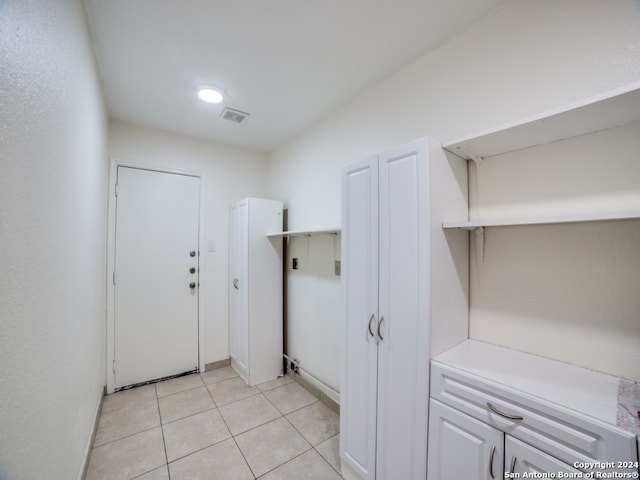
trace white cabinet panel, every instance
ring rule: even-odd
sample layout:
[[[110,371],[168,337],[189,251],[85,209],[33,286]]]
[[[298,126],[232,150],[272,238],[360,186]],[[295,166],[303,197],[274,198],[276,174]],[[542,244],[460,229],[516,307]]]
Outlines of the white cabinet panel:
[[[248,290],[244,284],[248,277],[248,202],[240,202],[231,207],[230,218],[230,255],[229,268],[231,283],[229,292],[230,336],[230,355],[237,367],[247,375],[249,367]],[[243,284],[239,285],[242,280]]]
[[[267,238],[268,234],[282,229],[282,201],[248,198],[231,205],[230,214],[229,303],[229,341],[232,366],[250,386],[274,379],[282,373],[283,361],[282,298],[282,240],[278,238]]]
[[[423,479],[426,473],[427,413],[428,393],[429,332],[428,315],[428,297],[422,293],[428,291],[427,270],[428,266],[427,203],[428,182],[426,151],[422,142],[403,147],[380,156],[380,197],[379,314],[378,415],[377,478],[394,479]]]
[[[351,164],[343,169],[342,183],[343,189],[342,209],[343,223],[343,239],[342,285],[347,319],[343,336],[342,352],[343,358],[341,398],[341,447],[342,457],[363,479],[371,480],[375,478],[376,419],[377,397],[377,348],[378,260],[378,158],[370,157],[362,161]]]
[[[506,436],[505,443],[505,478],[546,478],[543,476],[533,476],[536,474],[558,474],[559,472],[579,474],[579,470],[533,447],[510,436]],[[523,477],[525,473],[529,476]]]
[[[504,435],[501,431],[432,399],[430,404],[429,437],[429,461],[428,480],[437,480],[462,479],[469,480],[491,480],[503,477],[503,465],[504,457],[503,453]]]

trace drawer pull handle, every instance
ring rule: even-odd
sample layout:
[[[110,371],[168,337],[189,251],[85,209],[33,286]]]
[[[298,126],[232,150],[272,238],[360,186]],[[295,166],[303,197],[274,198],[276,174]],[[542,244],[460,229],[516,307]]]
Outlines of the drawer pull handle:
[[[523,420],[523,416],[511,415],[502,412],[497,409],[489,402],[487,402],[487,405],[490,410],[495,413],[505,418],[512,420]]]
[[[489,473],[491,477],[491,478],[495,478],[493,470],[493,465],[496,448],[496,447],[494,444],[491,449],[491,451],[489,461]]]

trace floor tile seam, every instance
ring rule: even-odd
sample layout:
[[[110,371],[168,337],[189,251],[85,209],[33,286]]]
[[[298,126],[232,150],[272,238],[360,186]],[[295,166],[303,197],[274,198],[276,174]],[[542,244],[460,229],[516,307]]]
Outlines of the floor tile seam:
[[[113,413],[126,408],[139,408],[144,406],[144,403],[150,403],[157,399],[154,394],[154,397],[140,401],[136,401],[130,404],[125,405],[115,408],[107,408],[106,411],[103,407],[102,415],[107,414]]]
[[[161,426],[171,425],[173,423],[201,414],[207,412],[211,410],[218,410],[218,406],[213,406],[215,407],[205,409],[205,410],[200,411],[192,413],[176,419],[174,419],[165,423],[162,423],[162,417],[161,420]]]
[[[296,380],[292,380],[283,385],[277,385],[271,388],[264,390],[263,391],[261,386],[260,388],[261,383],[255,386],[263,392],[263,393],[269,391],[275,390],[275,389],[283,387],[289,385],[289,384],[294,382]],[[263,382],[263,384],[266,383],[268,383],[276,380],[280,378],[284,378],[286,376],[285,375],[277,377],[275,380],[272,380],[267,382]]]
[[[200,376],[201,381],[206,385],[211,385],[222,382],[224,381],[233,379],[239,377],[239,375],[232,376],[230,377],[217,380],[213,381],[208,383],[203,377],[202,379],[202,374],[199,374]]]
[[[311,447],[280,464],[274,467],[261,475],[259,476],[261,477],[256,477],[258,480],[264,477],[275,470],[293,461],[299,457],[307,453],[312,450],[314,450],[313,446],[312,447],[309,443],[310,446]],[[326,462],[326,460],[322,459]]]
[[[152,427],[146,428],[142,430],[120,437],[98,445],[94,445],[92,451],[98,448],[100,448],[122,440],[124,440],[133,437],[142,433],[148,432],[157,428],[161,428],[163,424],[159,424]]]
[[[263,394],[265,397],[270,403],[283,417],[287,415],[281,411],[269,397],[264,392]]]
[[[264,395],[263,393],[258,390],[256,393],[253,393],[245,397],[240,398],[226,403],[219,404],[214,401],[218,407],[225,406],[229,405],[233,403],[247,399],[261,394]],[[211,396],[212,396],[211,392],[209,392]]]
[[[219,407],[219,406],[213,397],[213,395],[211,391],[209,389],[207,384],[204,384],[205,388],[215,407]]]
[[[129,404],[124,405],[116,408],[107,408],[105,411],[104,406],[101,413],[101,417],[106,414],[110,414],[117,411],[129,408],[135,408],[136,410],[145,406],[145,404],[153,402],[157,405],[157,396],[154,392],[153,396],[147,399],[140,400],[136,400]]]
[[[313,445],[311,441],[293,424],[289,418],[287,418],[287,415],[284,415],[284,417],[289,423],[295,431],[305,439],[305,441],[311,445],[311,447],[315,449],[315,445]]]
[[[232,431],[226,419],[223,414],[219,411],[220,416],[227,429],[227,430],[236,444],[237,447],[240,451],[240,448],[235,440],[235,436]],[[245,461],[248,465],[248,463],[245,457]],[[244,433],[243,431],[242,433],[236,435],[238,435]],[[243,457],[244,459],[244,454]],[[253,475],[253,470],[252,473]]]
[[[135,476],[136,477],[131,477],[127,480],[134,480],[138,479],[147,474],[154,471],[164,467],[165,468],[167,468],[167,473],[168,471],[168,466],[165,462],[165,464],[152,468],[152,469],[140,474]]]
[[[311,406],[319,402],[322,403],[320,400],[317,399],[312,402],[304,405],[288,412],[285,414],[283,415],[285,416],[298,412],[303,409]]]
[[[320,456],[336,473],[340,478],[343,478],[340,472],[335,468],[333,466],[322,454],[317,448],[317,446],[318,446],[333,438],[337,435],[339,435],[339,433],[335,435],[326,440],[321,442],[314,446],[313,447],[313,448]]]
[[[167,466],[167,472],[169,476],[168,463],[168,459],[166,443],[162,421],[162,416],[160,412],[160,398],[157,394],[157,385],[156,388],[156,394],[157,406],[159,414],[161,430],[163,446],[164,454],[165,466]]]
[[[235,444],[249,470],[254,480],[257,478],[256,475],[248,461],[244,453],[238,443],[235,436],[231,437]]]
[[[195,387],[186,388],[186,389],[164,395],[157,395],[158,400],[166,398],[180,394],[193,390],[195,390],[204,387],[206,388],[206,384],[205,384]]]
[[[193,451],[183,455],[168,462],[168,456],[167,459],[167,466],[185,458],[200,452],[204,450],[224,442],[233,439],[233,437],[230,433],[229,436],[207,445],[197,449]]]
[[[226,420],[222,414],[221,415],[223,418],[228,429],[231,433],[231,434],[234,438],[238,436],[242,435],[256,429],[264,426],[275,421],[279,420],[280,418],[284,418],[284,414],[283,416],[278,410],[278,417],[276,418],[271,419],[264,422],[259,425],[254,426],[243,431],[235,434],[232,433],[231,430],[226,422]]]
[[[257,392],[257,393],[249,395],[249,396],[241,398],[234,400],[231,402],[219,405],[219,409],[221,407],[227,407],[235,403],[237,403],[261,395],[266,399],[266,396],[261,392]]]

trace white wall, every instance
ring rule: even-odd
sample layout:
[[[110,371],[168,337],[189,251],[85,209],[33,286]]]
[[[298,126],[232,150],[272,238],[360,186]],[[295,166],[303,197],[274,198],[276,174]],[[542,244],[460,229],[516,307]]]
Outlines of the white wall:
[[[77,0],[7,0],[0,2],[0,163],[0,296],[0,478],[15,479],[46,478],[64,480],[79,478],[105,381],[104,346],[106,198],[107,176],[106,147],[106,117],[82,8]]]
[[[351,101],[347,105],[272,153],[270,158],[269,185],[272,194],[283,198],[289,211],[289,229],[333,227],[340,222],[340,165],[426,134],[445,141],[557,107],[636,81],[640,76],[640,2],[633,0],[544,0],[533,2],[522,0],[513,3]],[[582,290],[576,288],[564,307],[579,311],[587,317],[578,324],[560,315],[551,319],[522,301],[515,308],[498,298],[492,308],[508,311],[509,333],[495,337],[474,291],[470,307],[471,336],[510,345],[519,337],[518,346],[533,352],[640,380],[638,369],[630,368],[640,362],[640,336],[638,315],[628,316],[639,309],[629,295],[612,297],[593,295],[593,288]],[[333,318],[307,312],[302,305],[316,295],[316,281],[310,279],[288,299],[290,312],[304,311],[305,318],[289,316],[290,329],[325,322],[331,331],[341,322],[339,286],[325,293],[337,305]],[[626,199],[637,199],[637,167],[629,177],[618,168],[604,187],[588,190],[587,197],[618,197],[607,204],[614,205],[631,178],[635,193],[626,194]],[[594,269],[605,269],[609,290],[626,289],[640,280],[637,268],[618,275],[616,265],[603,256]],[[637,260],[633,228],[622,228],[627,231],[614,247],[622,257]],[[600,185],[600,172],[617,160],[617,154],[594,171],[580,167],[580,174],[595,180]],[[568,261],[567,275],[579,282],[584,256]],[[557,200],[538,197],[534,201],[538,212],[553,213]],[[626,348],[612,359],[608,357],[619,338],[626,335],[635,349]],[[565,291],[564,277],[548,274],[549,288]],[[621,318],[611,330],[603,328],[603,310]],[[572,177],[562,172],[563,166],[546,163],[553,173],[562,175],[561,185],[571,184]],[[322,369],[301,351],[295,353],[310,372]],[[537,294],[524,282],[515,284],[522,298],[534,298]],[[545,338],[559,335],[561,347],[549,348],[543,344]],[[479,190],[486,192],[491,173],[481,172]],[[513,273],[510,264],[495,265],[501,275]],[[500,173],[497,182],[509,182],[520,173],[510,171],[506,178]],[[530,344],[525,343],[531,331],[546,332]],[[489,285],[489,277],[481,286],[499,292],[500,282]],[[559,235],[563,227],[549,227],[543,234]],[[329,341],[324,354],[329,358],[336,346]],[[496,243],[490,238],[487,248],[501,248]],[[308,328],[306,338],[316,335]],[[579,324],[579,337],[573,336]],[[611,238],[600,243],[608,246]]]
[[[204,336],[205,362],[208,363],[229,358],[228,329],[228,276],[229,204],[248,196],[262,197],[266,195],[267,158],[265,154],[249,150],[220,145],[212,142],[144,128],[120,122],[110,122],[109,129],[108,152],[111,158],[154,166],[156,168],[202,174],[204,193],[203,218],[205,239],[214,239],[216,243],[216,252],[206,252],[206,245],[201,245],[200,299],[204,306]]]

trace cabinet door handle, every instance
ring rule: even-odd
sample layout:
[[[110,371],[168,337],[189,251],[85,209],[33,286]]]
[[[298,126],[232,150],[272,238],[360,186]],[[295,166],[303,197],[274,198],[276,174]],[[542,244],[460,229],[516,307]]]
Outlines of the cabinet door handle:
[[[523,416],[512,415],[504,413],[495,408],[490,402],[487,402],[487,405],[490,410],[495,413],[505,418],[512,420],[523,420]]]
[[[514,473],[515,468],[516,458],[514,455],[512,458],[510,469],[510,472],[508,473]]]
[[[238,282],[239,284],[239,280],[238,278],[234,278],[233,283],[234,288],[237,290],[239,289]]]
[[[375,318],[375,314],[372,314],[369,320],[368,327],[368,331],[372,338],[373,337],[375,336],[375,335],[372,330],[371,327],[372,322]]]
[[[496,447],[494,444],[491,449],[489,461],[489,473],[491,477],[491,478],[495,478],[493,470],[494,457],[495,455]]]
[[[382,316],[381,315],[380,320],[378,323],[377,330],[377,334],[380,340],[383,341],[384,339],[381,334],[381,325],[384,320],[384,317]]]

